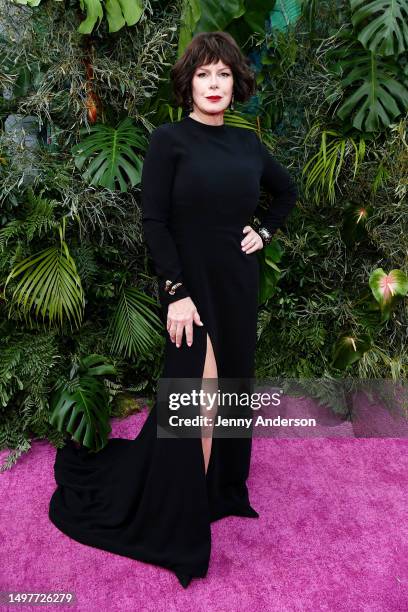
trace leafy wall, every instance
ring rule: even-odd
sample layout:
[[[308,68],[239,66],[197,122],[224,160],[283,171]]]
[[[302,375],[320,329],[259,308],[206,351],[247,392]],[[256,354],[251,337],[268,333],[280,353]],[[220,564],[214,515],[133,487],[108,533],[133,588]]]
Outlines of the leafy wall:
[[[157,284],[142,236],[140,208],[140,176],[149,133],[156,124],[181,119],[181,109],[175,107],[169,87],[168,71],[196,31],[229,30],[248,56],[257,75],[258,93],[247,103],[226,114],[226,122],[255,130],[279,161],[287,166],[300,187],[300,199],[287,224],[259,255],[261,275],[258,330],[257,377],[282,376],[337,380],[343,376],[398,379],[407,375],[407,202],[408,18],[406,2],[384,0],[258,2],[255,10],[250,2],[138,2],[28,0],[19,4],[0,0],[1,97],[0,102],[0,272],[2,281],[0,335],[0,447],[13,449],[4,467],[11,466],[34,438],[46,438],[59,447],[67,434],[96,451],[106,443],[110,417],[138,409],[143,396],[153,398],[163,355],[163,333],[157,307]],[[341,410],[328,387],[327,397],[335,410]],[[263,193],[259,207],[269,205],[268,194]]]

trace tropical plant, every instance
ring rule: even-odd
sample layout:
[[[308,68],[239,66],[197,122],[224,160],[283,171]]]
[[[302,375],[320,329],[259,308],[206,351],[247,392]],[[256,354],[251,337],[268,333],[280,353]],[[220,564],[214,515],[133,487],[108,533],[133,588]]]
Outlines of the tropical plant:
[[[115,128],[102,124],[97,124],[90,127],[90,135],[72,148],[76,166],[81,170],[87,161],[89,165],[83,175],[84,180],[93,185],[105,187],[111,190],[117,189],[123,192],[128,190],[129,183],[133,187],[140,183],[143,163],[141,158],[137,154],[135,150],[144,151],[147,145],[147,141],[141,129],[134,126],[132,121],[128,116]],[[87,128],[82,128],[81,134],[88,133]]]
[[[387,56],[394,55],[398,55],[408,50],[408,6],[405,0],[350,0],[352,12],[351,20],[358,33],[357,37],[364,47],[374,53]]]
[[[95,452],[99,451],[106,445],[111,428],[109,422],[110,412],[108,402],[108,396],[104,386],[103,376],[116,374],[116,369],[112,364],[106,363],[106,358],[100,355],[94,354],[80,359],[78,363],[73,365],[70,372],[70,380],[58,389],[51,401],[50,423],[56,427],[60,432],[68,432],[76,442]]]
[[[108,335],[112,340],[111,352],[119,354],[125,358],[135,357],[139,354],[146,354],[164,340],[161,333],[163,326],[161,321],[157,315],[151,310],[151,306],[157,305],[154,300],[134,287],[128,287],[121,291],[119,301],[108,331]]]
[[[341,70],[344,75],[340,81],[340,85],[344,92],[350,92],[346,99],[337,110],[338,117],[342,120],[348,119],[355,128],[363,131],[372,132],[389,127],[394,120],[403,113],[408,106],[408,79],[401,67],[393,60],[376,56],[373,52],[358,48],[357,44],[351,44],[344,51],[340,60]]]
[[[72,321],[77,328],[81,325],[85,303],[84,294],[80,278],[77,271],[75,262],[64,239],[66,220],[65,216],[59,229],[60,239],[60,245],[47,248],[26,258],[14,265],[5,282],[4,291],[11,279],[21,276],[13,293],[9,313],[15,308],[25,316],[26,321],[31,326],[42,316],[43,322],[48,321],[49,326],[54,325],[62,327],[67,320],[70,324],[72,330]]]
[[[86,17],[82,22],[78,28],[78,32],[85,34],[89,34],[93,31],[94,27],[102,21],[105,11],[110,33],[119,31],[124,25],[133,26],[138,22],[143,13],[143,6],[141,0],[79,0],[79,4],[82,11],[86,13]],[[41,0],[12,0],[16,3],[33,7],[37,7],[41,2]]]
[[[259,261],[260,268],[260,278],[258,302],[261,306],[263,304],[274,295],[276,285],[281,275],[281,271],[277,264],[281,259],[283,254],[283,250],[278,240],[274,239],[270,244],[266,246],[260,251],[256,253]]]
[[[147,134],[162,122],[182,119],[183,111],[171,105],[169,69],[197,31],[220,29],[232,33],[255,71],[259,92],[248,102],[225,114],[226,124],[255,130],[302,187],[295,214],[291,215],[283,236],[257,255],[261,264],[256,375],[260,377],[283,376],[326,381],[315,392],[335,410],[342,410],[336,383],[345,376],[375,378],[408,376],[408,355],[404,330],[408,328],[406,295],[394,295],[387,319],[387,303],[374,295],[367,279],[377,269],[405,271],[408,246],[407,168],[406,61],[406,10],[402,0],[351,1],[306,0],[300,18],[297,2],[218,4],[193,0],[179,4],[160,2],[149,3],[135,27],[121,27],[113,37],[101,13],[108,16],[108,2],[98,0],[88,7],[87,37],[76,30],[81,14],[78,1],[41,3],[35,11],[6,1],[0,19],[0,56],[5,69],[0,77],[0,201],[1,205],[0,270],[3,288],[8,275],[24,260],[29,266],[8,282],[7,291],[17,288],[11,310],[0,300],[0,448],[10,448],[9,467],[28,449],[32,438],[46,439],[62,447],[68,422],[89,423],[91,444],[95,448],[106,440],[108,400],[89,380],[81,397],[80,374],[66,381],[72,363],[79,364],[84,355],[112,355],[121,362],[114,379],[102,381],[109,398],[120,398],[125,391],[152,395],[161,372],[163,341],[159,341],[155,282],[143,240],[140,205],[140,176]],[[41,301],[48,321],[46,282],[39,273],[27,299],[21,277],[39,266],[55,269],[57,256],[47,258],[41,250],[55,244],[54,234],[64,218],[72,220],[66,242],[86,299],[86,309],[77,327],[79,312],[62,306],[62,298],[73,299],[70,289],[75,277],[63,246],[61,258],[69,282],[59,295],[64,322],[72,319],[73,327],[58,324],[59,316],[47,330],[41,329]],[[16,116],[38,117],[38,146],[23,166],[24,136],[17,145],[10,130]],[[50,389],[67,385],[67,412],[60,431],[50,421]],[[19,317],[32,300],[29,329]],[[132,121],[120,137],[124,113]],[[32,198],[26,179],[31,172]],[[43,256],[31,267],[30,259]],[[123,21],[131,22],[121,9]]]
[[[306,176],[305,187],[305,192],[307,196],[313,195],[315,202],[319,202],[322,197],[327,197],[332,204],[335,200],[335,189],[344,164],[347,158],[354,154],[353,179],[355,177],[360,166],[364,158],[366,147],[364,137],[360,136],[357,142],[352,136],[345,136],[336,130],[331,130],[323,129],[320,136],[321,141],[319,150],[307,161],[302,171],[302,177]],[[318,128],[315,124],[309,131],[305,139],[305,143],[312,137],[316,135]]]
[[[408,276],[401,270],[395,269],[386,274],[382,268],[378,268],[371,273],[369,281],[369,285],[375,298],[380,305],[382,316],[382,322],[389,319],[392,308],[396,306],[397,299],[408,295]]]

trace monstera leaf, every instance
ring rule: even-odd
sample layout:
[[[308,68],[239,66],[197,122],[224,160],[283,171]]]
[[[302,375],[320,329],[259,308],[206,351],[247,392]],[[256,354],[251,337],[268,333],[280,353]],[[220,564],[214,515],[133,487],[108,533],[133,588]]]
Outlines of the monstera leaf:
[[[392,59],[382,58],[372,53],[354,45],[349,45],[347,49],[335,50],[340,57],[339,62],[333,66],[333,71],[341,75],[340,84],[346,98],[337,111],[339,118],[343,120],[348,119],[356,129],[369,132],[377,131],[387,127],[408,107],[408,79],[398,64]]]
[[[103,356],[94,354],[80,360],[71,370],[70,381],[63,386],[54,396],[51,402],[51,408],[50,423],[56,427],[58,431],[70,433],[73,440],[95,452],[100,450],[106,445],[111,428],[109,421],[110,413],[108,403],[108,396],[104,386],[104,381],[100,377],[110,374],[117,374],[114,365],[106,364]]]
[[[143,162],[136,153],[134,149],[145,150],[147,142],[145,137],[140,129],[135,127],[131,119],[126,117],[116,128],[102,124],[96,124],[90,128],[90,135],[72,148],[72,152],[75,157],[75,165],[81,170],[87,161],[89,166],[82,177],[91,183],[89,184],[102,186],[112,190],[118,189],[123,192],[127,191],[129,183],[133,186],[140,184]],[[87,129],[83,128],[80,134],[89,133]]]
[[[366,49],[380,55],[399,55],[408,49],[408,5],[406,0],[372,0],[367,2],[367,0],[350,0],[351,8],[353,13],[351,19],[354,27],[357,29],[363,24],[362,28],[358,34],[358,39]]]

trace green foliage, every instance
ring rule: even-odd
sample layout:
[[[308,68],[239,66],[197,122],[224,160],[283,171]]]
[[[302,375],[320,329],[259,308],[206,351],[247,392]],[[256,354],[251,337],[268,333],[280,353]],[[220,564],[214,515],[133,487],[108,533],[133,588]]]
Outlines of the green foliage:
[[[327,70],[332,79],[327,88],[326,99],[330,102],[336,102],[335,114],[345,123],[360,131],[369,133],[381,131],[389,127],[393,121],[404,113],[408,106],[408,76],[405,69],[404,55],[389,54],[389,39],[384,38],[385,30],[379,30],[375,38],[375,44],[369,44],[364,35],[361,42],[347,25],[335,35],[336,45],[329,48],[326,54],[328,63]],[[399,28],[397,16],[393,13],[389,17],[396,27]],[[369,5],[372,9],[377,5],[383,4],[380,0]],[[374,31],[370,24],[365,33]],[[378,19],[384,19],[383,15]]]
[[[372,213],[372,206],[370,205],[346,202],[344,208],[344,221],[342,226],[341,235],[343,242],[350,248],[357,243],[368,239],[367,223]]]
[[[340,82],[341,87],[348,92],[350,86],[353,90],[336,112],[341,120],[351,119],[352,124],[356,129],[372,132],[385,127],[389,127],[393,120],[400,116],[402,111],[408,107],[408,80],[401,69],[395,62],[375,56],[372,52],[348,47],[347,52],[347,60],[344,56],[341,61],[341,69],[345,75]]]
[[[86,17],[81,23],[77,30],[82,34],[89,34],[93,31],[94,27],[102,21],[105,11],[110,33],[116,32],[126,25],[131,26],[135,25],[139,20],[143,13],[143,6],[140,0],[79,0],[81,10],[86,13]],[[37,7],[41,2],[41,0],[13,0],[18,4],[26,5],[32,7]]]
[[[3,462],[0,471],[8,469],[14,465],[20,456],[31,448],[31,437],[46,438],[56,444],[61,444],[62,436],[50,426],[48,418],[48,399],[52,374],[57,367],[60,359],[55,334],[39,332],[31,333],[17,332],[3,320],[0,331],[0,450],[10,449],[10,454]]]
[[[91,34],[97,21],[100,22],[103,16],[102,6],[104,7],[109,27],[109,32],[116,32],[126,25],[131,26],[135,25],[139,20],[143,13],[143,6],[140,0],[103,0],[103,5],[101,0],[80,0],[81,9],[87,13],[87,17],[79,26],[78,31],[83,34]]]
[[[104,386],[102,376],[117,374],[114,366],[105,362],[105,358],[100,355],[90,355],[81,359],[78,364],[74,364],[70,373],[70,380],[57,391],[52,401],[51,406],[50,422],[61,432],[67,432],[72,435],[72,439],[94,452],[100,450],[106,445],[111,428],[109,422],[110,413],[108,403],[108,396]]]
[[[85,162],[89,162],[88,168],[83,175],[84,180],[89,181],[91,185],[96,185],[105,187],[111,190],[118,189],[123,192],[127,192],[129,183],[134,187],[140,183],[143,163],[141,158],[137,155],[134,149],[145,150],[147,143],[146,138],[140,129],[134,127],[130,118],[126,118],[115,128],[101,124],[95,125],[90,128],[90,135],[72,148],[76,166],[81,170]],[[87,129],[82,129],[81,134],[87,133]]]
[[[381,267],[371,273],[369,281],[369,285],[375,298],[380,305],[382,316],[382,321],[388,320],[390,316],[391,311],[399,297],[408,295],[408,276],[401,270],[395,269],[386,274]]]
[[[354,363],[362,358],[362,357],[372,346],[371,338],[367,333],[358,337],[346,336],[341,337],[337,342],[334,348],[333,362],[332,364],[334,368],[341,370],[345,370]]]
[[[83,36],[78,30],[78,3],[46,2],[32,12],[20,7],[21,27],[12,41],[5,26],[0,37],[0,56],[5,69],[0,79],[8,94],[0,104],[0,276],[15,291],[13,309],[0,300],[0,395],[1,401],[0,448],[11,448],[7,468],[30,448],[31,438],[46,438],[56,445],[63,445],[68,425],[81,443],[85,439],[96,450],[105,444],[112,397],[119,403],[123,391],[151,394],[160,375],[163,343],[156,311],[157,288],[143,239],[140,208],[140,174],[147,134],[162,121],[182,119],[181,109],[172,107],[169,69],[196,31],[222,29],[231,33],[251,60],[258,85],[257,96],[224,117],[227,124],[256,130],[273,153],[304,189],[283,234],[262,252],[258,252],[261,274],[256,376],[281,376],[325,381],[313,390],[317,397],[325,397],[333,410],[344,411],[344,400],[336,394],[338,380],[346,376],[372,378],[408,376],[406,295],[399,295],[385,316],[368,282],[373,269],[399,270],[406,275],[408,246],[406,78],[406,24],[396,18],[406,13],[402,2],[385,2],[304,2],[299,20],[295,2],[217,4],[189,1],[181,6],[167,3],[149,4],[134,28],[123,27],[112,37],[95,3],[93,36]],[[39,141],[34,155],[4,130],[4,122],[10,113],[38,117]],[[89,373],[83,355],[110,355],[118,361],[111,379]],[[88,99],[91,93],[100,100],[96,122],[89,130]],[[43,332],[40,319],[48,318],[52,295],[56,300],[55,325]],[[53,415],[60,430],[49,421],[51,391],[56,388],[60,411]],[[65,246],[55,247],[55,230],[67,221]],[[78,281],[86,298],[86,310],[74,300]],[[28,267],[13,278],[13,274],[24,261]],[[25,295],[25,281],[32,295]],[[29,321],[19,317],[25,311]]]
[[[302,4],[301,0],[277,0],[270,14],[270,20],[273,28],[282,31],[286,31],[289,25],[297,22],[301,14]]]
[[[14,265],[5,282],[4,291],[11,279],[21,276],[13,293],[10,307],[9,316],[13,308],[17,308],[29,321],[30,315],[35,321],[41,313],[43,321],[48,320],[49,325],[53,324],[62,326],[67,318],[71,324],[72,320],[77,327],[81,324],[85,302],[84,294],[80,278],[77,272],[75,262],[71,256],[67,245],[63,238],[63,233],[60,227],[60,245],[47,248],[26,258]]]
[[[181,19],[178,52],[180,57],[195,33],[210,31],[228,31],[243,49],[254,36],[264,37],[266,33],[266,24],[270,24],[276,30],[285,31],[298,20],[301,12],[299,0],[278,0],[272,3],[267,0],[260,0],[250,2],[243,0],[228,0],[221,3],[211,0],[186,0],[183,4]]]
[[[355,29],[360,28],[358,35],[358,39],[366,49],[368,49],[374,53],[382,55],[398,55],[408,50],[408,6],[405,0],[361,0],[350,0],[351,8],[353,12],[351,20]]]
[[[134,287],[128,287],[123,290],[120,295],[116,311],[112,319],[108,334],[112,334],[112,352],[120,354],[126,358],[134,357],[138,354],[146,354],[162,341],[162,337],[160,333],[163,327],[161,320],[149,307],[155,305],[155,301]]]
[[[261,305],[274,295],[276,285],[281,275],[281,270],[277,265],[282,257],[283,251],[278,241],[275,238],[270,244],[264,247],[261,251],[257,252],[258,260],[259,258],[260,280],[258,302]]]
[[[305,191],[307,198],[312,194],[316,202],[320,201],[323,197],[327,197],[332,204],[335,199],[335,188],[347,157],[354,153],[354,168],[353,179],[356,176],[358,169],[364,158],[366,147],[364,138],[361,135],[357,143],[353,137],[346,137],[337,131],[323,129],[321,135],[321,142],[319,151],[308,160],[302,171],[302,176],[306,176]],[[305,142],[307,142],[308,138],[315,135],[317,131],[317,126],[313,126],[306,137]]]

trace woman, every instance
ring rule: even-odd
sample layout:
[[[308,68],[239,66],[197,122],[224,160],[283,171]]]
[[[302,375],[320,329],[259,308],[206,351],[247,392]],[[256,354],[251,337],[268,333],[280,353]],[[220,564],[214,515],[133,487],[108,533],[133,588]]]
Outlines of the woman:
[[[256,252],[267,244],[278,227],[282,226],[296,201],[296,186],[285,168],[277,163],[253,131],[224,125],[223,112],[236,101],[247,101],[254,92],[255,81],[247,62],[233,38],[228,33],[212,32],[197,34],[171,72],[177,102],[190,107],[190,113],[179,122],[162,124],[152,132],[144,163],[142,179],[143,229],[158,277],[162,318],[167,328],[163,379],[198,379],[206,384],[224,379],[248,379],[254,376],[259,269]],[[106,447],[93,456],[69,443],[56,454],[55,475],[58,486],[50,503],[50,518],[60,530],[82,543],[171,569],[185,588],[193,577],[203,577],[207,573],[211,547],[211,522],[229,515],[259,517],[250,504],[246,482],[250,468],[251,437],[219,437],[207,432],[201,437],[158,436],[158,406],[164,403],[157,400],[136,440],[110,439]],[[257,233],[248,223],[257,206],[261,184],[275,197]]]

